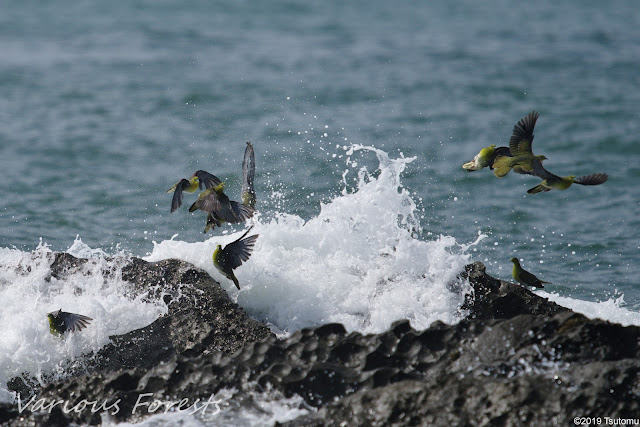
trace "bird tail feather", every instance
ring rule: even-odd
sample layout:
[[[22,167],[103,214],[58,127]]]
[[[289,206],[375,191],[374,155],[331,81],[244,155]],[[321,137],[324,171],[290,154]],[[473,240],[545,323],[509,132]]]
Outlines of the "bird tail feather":
[[[541,192],[549,191],[550,189],[542,184],[540,184],[528,190],[527,193],[532,194],[538,193]]]

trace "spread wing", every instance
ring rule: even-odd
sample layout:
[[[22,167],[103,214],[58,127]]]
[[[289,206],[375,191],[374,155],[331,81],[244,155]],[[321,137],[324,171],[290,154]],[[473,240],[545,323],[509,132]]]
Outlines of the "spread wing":
[[[603,183],[608,180],[608,175],[604,173],[598,173],[579,177],[574,179],[575,183],[583,185],[598,185]]]
[[[249,141],[245,150],[242,167],[243,179],[243,184],[241,196],[243,204],[250,206],[252,209],[255,205],[256,197],[254,186],[255,170],[255,156],[252,144]]]
[[[240,266],[244,262],[248,260],[253,250],[256,241],[259,235],[254,235],[244,238],[252,228],[251,226],[239,239],[229,244],[221,251],[220,260],[220,264],[226,269],[234,269]]]
[[[79,331],[88,326],[88,325],[93,319],[83,315],[65,312],[61,312],[60,315],[63,322],[66,327],[66,331],[72,332]]]
[[[532,144],[534,137],[533,131],[537,120],[539,116],[539,112],[533,111],[521,119],[514,127],[509,143],[509,150],[513,156],[528,155],[532,155]]]
[[[183,201],[183,193],[184,189],[190,186],[189,180],[182,178],[175,186],[174,194],[172,198],[171,208],[171,212],[173,212],[180,207]]]
[[[198,177],[199,183],[199,188],[202,189],[202,184],[207,189],[217,186],[223,182],[220,179],[214,175],[202,170],[198,170],[193,174]]]
[[[222,200],[220,195],[212,188],[202,191],[197,200],[193,203],[189,209],[190,213],[198,209],[199,209],[208,213],[216,212],[220,212],[223,206],[224,201]]]
[[[235,218],[235,221],[231,221],[227,219],[228,222],[241,222],[245,221],[253,216],[254,212],[255,212],[253,208],[244,204],[239,203],[235,201],[229,201],[229,208]]]
[[[536,157],[534,157],[531,162],[532,170],[528,174],[534,175],[544,180],[558,180],[562,178],[552,173],[545,169],[542,165],[542,161]]]

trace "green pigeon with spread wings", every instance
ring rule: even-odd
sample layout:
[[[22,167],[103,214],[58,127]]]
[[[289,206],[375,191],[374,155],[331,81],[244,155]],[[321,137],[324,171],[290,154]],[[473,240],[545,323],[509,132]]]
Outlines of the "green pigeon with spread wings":
[[[233,271],[249,259],[254,247],[256,241],[259,235],[257,234],[244,238],[253,227],[250,227],[241,237],[224,247],[218,244],[212,256],[213,263],[217,270],[227,278],[233,281],[238,290],[240,288],[239,282]]]
[[[598,173],[577,177],[572,175],[563,177],[558,176],[551,173],[542,168],[545,173],[539,172],[535,174],[544,180],[536,186],[529,189],[527,193],[532,194],[554,190],[565,190],[573,184],[588,185],[598,185],[602,184],[608,180],[608,175],[605,173]]]
[[[167,193],[174,192],[171,205],[171,211],[172,213],[180,207],[183,201],[183,192],[192,193],[199,189],[202,189],[203,185],[207,189],[220,185],[222,183],[220,179],[214,175],[202,170],[198,170],[188,179],[182,179],[167,190]]]
[[[47,315],[49,321],[50,333],[54,335],[60,336],[68,332],[72,332],[79,331],[88,326],[88,325],[93,319],[83,315],[67,312],[63,312],[60,310],[49,313]]]
[[[512,170],[517,173],[535,175],[534,170],[537,167],[542,167],[542,162],[547,159],[545,155],[534,155],[532,149],[532,145],[534,138],[533,131],[539,115],[537,111],[533,111],[524,117],[514,126],[509,143],[509,149],[511,156],[503,156],[496,159],[493,164],[493,171],[496,176],[500,178],[505,176]]]
[[[205,229],[205,233],[215,226],[219,226],[225,222],[234,223],[238,223],[243,222],[252,217],[254,213],[254,209],[239,202],[230,200],[228,196],[224,193],[224,182],[221,183],[200,193],[199,198],[189,207],[189,212],[193,212],[198,209],[208,213],[207,220]]]

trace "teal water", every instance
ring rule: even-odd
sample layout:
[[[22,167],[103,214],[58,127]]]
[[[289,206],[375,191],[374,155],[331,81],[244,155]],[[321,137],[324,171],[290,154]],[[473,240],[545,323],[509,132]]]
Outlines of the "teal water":
[[[548,290],[575,299],[602,301],[623,295],[627,309],[640,310],[638,220],[640,135],[640,10],[634,1],[595,2],[546,0],[534,3],[490,2],[293,2],[140,1],[105,3],[60,1],[53,4],[27,2],[3,4],[0,21],[0,155],[5,186],[0,199],[0,247],[32,251],[42,240],[55,250],[67,250],[78,236],[91,247],[113,252],[120,248],[142,257],[175,234],[187,242],[203,241],[203,217],[182,211],[169,214],[170,196],[163,192],[179,179],[201,168],[226,179],[231,196],[240,193],[240,169],[245,140],[254,142],[257,159],[256,185],[263,219],[282,211],[310,219],[318,215],[321,205],[341,195],[344,170],[349,184],[360,167],[377,168],[376,156],[358,152],[346,163],[345,147],[358,143],[383,149],[392,157],[417,157],[402,174],[402,184],[418,205],[423,240],[452,235],[461,244],[473,242],[481,231],[489,236],[469,250],[475,260],[483,261],[494,276],[510,279],[510,256],[519,256],[525,267],[552,283]],[[539,179],[512,174],[498,181],[487,169],[470,175],[460,168],[487,144],[507,145],[514,123],[533,109],[539,111],[534,150],[549,157],[544,166],[560,175],[608,172],[610,181],[598,187],[574,186],[566,191],[532,195],[525,194]]]

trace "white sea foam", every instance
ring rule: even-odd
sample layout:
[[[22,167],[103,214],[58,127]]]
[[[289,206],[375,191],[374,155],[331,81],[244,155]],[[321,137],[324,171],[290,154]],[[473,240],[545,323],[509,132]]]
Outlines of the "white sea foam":
[[[351,157],[357,150],[375,154],[379,162],[379,170],[371,174],[364,168],[359,169],[356,189],[348,191],[345,176],[345,188],[341,195],[322,205],[319,215],[306,221],[297,216],[281,213],[269,218],[256,216],[251,233],[259,235],[252,257],[235,272],[242,286],[240,292],[212,266],[211,256],[217,244],[225,245],[239,237],[241,232],[211,237],[200,243],[188,243],[174,239],[154,244],[153,252],[145,258],[149,261],[178,257],[206,270],[224,286],[232,297],[254,317],[269,323],[277,333],[287,334],[301,328],[331,322],[342,322],[347,329],[368,333],[384,331],[395,320],[408,318],[415,328],[427,328],[435,319],[450,323],[458,320],[467,284],[456,282],[456,277],[471,258],[453,237],[442,236],[429,240],[417,239],[421,227],[415,216],[416,206],[409,193],[400,183],[400,174],[415,158],[392,159],[384,152],[373,147],[353,146],[345,153]]]
[[[556,293],[549,293],[542,291],[538,291],[537,294],[546,298],[560,305],[582,314],[590,318],[597,318],[620,324],[624,326],[635,325],[640,326],[640,312],[628,310],[624,305],[624,296],[597,302],[593,301],[587,301],[561,296]]]
[[[50,266],[53,260],[52,253],[45,244],[40,244],[34,252],[24,252],[14,249],[0,248],[0,299],[2,306],[0,313],[0,374],[0,401],[13,400],[14,396],[7,389],[7,380],[23,374],[43,382],[62,374],[68,363],[78,358],[81,354],[96,351],[109,342],[109,335],[122,334],[149,324],[166,311],[166,306],[160,301],[155,303],[143,301],[142,296],[132,297],[125,295],[123,281],[120,275],[120,267],[126,259],[122,255],[109,261],[100,250],[91,250],[77,238],[67,252],[89,258],[85,267],[79,272],[59,280],[50,276]],[[47,313],[59,309],[88,316],[93,320],[87,328],[78,333],[57,337],[50,334]]]
[[[262,392],[245,393],[234,389],[223,389],[198,404],[179,411],[166,411],[166,406],[159,406],[152,416],[139,423],[116,423],[108,413],[102,413],[103,425],[108,426],[116,425],[120,427],[153,427],[157,426],[170,427],[197,427],[214,425],[219,426],[260,426],[273,425],[277,422],[284,423],[315,411],[315,409],[306,404],[303,398],[297,395],[287,398],[279,391],[268,387]],[[210,402],[205,409],[203,402]]]

